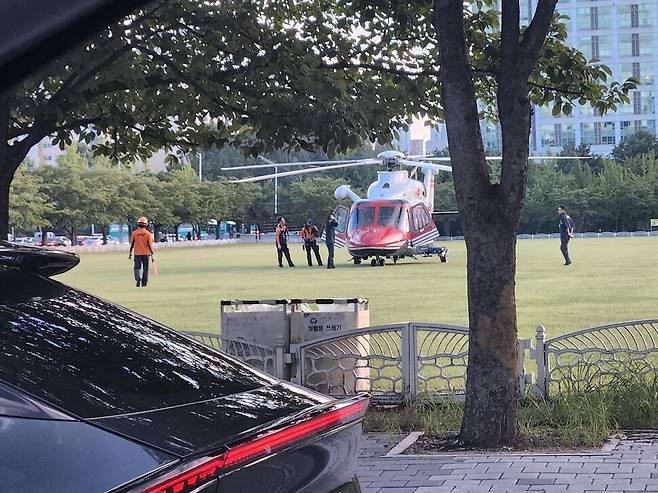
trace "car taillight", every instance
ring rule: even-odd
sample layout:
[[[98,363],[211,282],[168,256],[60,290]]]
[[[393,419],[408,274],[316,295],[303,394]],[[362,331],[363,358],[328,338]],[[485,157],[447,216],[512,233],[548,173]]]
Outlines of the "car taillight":
[[[318,435],[328,430],[350,422],[362,417],[369,403],[367,398],[332,409],[325,413],[278,430],[266,433],[247,442],[230,447],[228,451],[221,455],[207,459],[182,472],[176,471],[172,477],[161,480],[156,484],[140,490],[143,493],[186,493],[199,487],[212,480],[223,471],[273,453],[277,451]]]

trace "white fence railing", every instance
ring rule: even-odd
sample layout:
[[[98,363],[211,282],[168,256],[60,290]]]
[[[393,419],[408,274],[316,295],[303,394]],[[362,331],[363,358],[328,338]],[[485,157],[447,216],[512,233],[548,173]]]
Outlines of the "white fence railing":
[[[628,232],[624,231],[616,232],[605,231],[595,232],[589,232],[575,233],[575,238],[610,238],[633,237],[658,237],[658,230],[654,231],[638,231]],[[518,240],[560,239],[560,233],[540,233],[530,234],[525,233],[516,235]],[[442,236],[435,241],[459,241],[464,240],[464,236]]]
[[[337,397],[368,393],[379,403],[398,403],[413,399],[463,399],[465,390],[468,355],[468,331],[467,327],[439,324],[410,322],[364,328],[316,339],[284,348],[283,344],[275,347],[268,347],[236,339],[222,338],[215,334],[191,332],[187,334],[280,378],[284,378],[322,393]],[[547,396],[572,391],[583,391],[606,384],[622,373],[632,372],[636,376],[654,378],[658,375],[658,320],[639,320],[588,328],[547,340],[544,326],[538,326],[535,340],[518,339],[518,369],[522,397],[532,392]],[[536,374],[526,371],[526,362],[535,362]]]

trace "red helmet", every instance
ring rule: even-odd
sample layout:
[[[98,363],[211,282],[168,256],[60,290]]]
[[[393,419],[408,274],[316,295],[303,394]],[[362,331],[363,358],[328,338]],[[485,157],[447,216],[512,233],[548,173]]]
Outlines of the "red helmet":
[[[148,225],[148,221],[146,217],[144,215],[137,220],[137,224],[140,225],[144,225],[144,226]]]

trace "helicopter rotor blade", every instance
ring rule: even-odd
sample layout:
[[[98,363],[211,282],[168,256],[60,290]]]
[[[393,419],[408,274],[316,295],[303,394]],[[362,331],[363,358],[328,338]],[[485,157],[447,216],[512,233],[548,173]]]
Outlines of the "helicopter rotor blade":
[[[268,164],[256,164],[231,167],[222,167],[221,170],[226,171],[235,170],[256,169],[282,167],[289,167],[309,165],[322,165],[343,164],[360,162],[362,160],[356,160],[322,161],[289,162],[283,163],[279,163],[273,162],[265,158],[259,157],[261,159],[268,162]]]
[[[431,169],[435,171],[443,171],[452,172],[452,168],[449,166],[423,161],[414,161],[406,159],[399,159],[398,162],[400,164],[411,167],[418,167],[427,169]]]
[[[241,183],[262,181],[275,178],[275,177],[280,178],[288,176],[292,176],[334,169],[346,168],[374,164],[380,164],[380,159],[363,159],[365,160],[351,161],[346,163],[330,165],[330,166],[317,167],[295,170],[252,177],[242,179],[232,180],[231,183]],[[232,170],[236,168],[228,168]]]
[[[583,160],[593,158],[590,156],[529,156],[527,160],[567,160],[578,159]],[[425,157],[419,156],[413,156],[414,158],[419,157],[420,161],[439,162],[448,162],[452,159],[449,157],[433,157],[429,156]],[[502,156],[485,156],[485,160],[496,161],[502,161]]]

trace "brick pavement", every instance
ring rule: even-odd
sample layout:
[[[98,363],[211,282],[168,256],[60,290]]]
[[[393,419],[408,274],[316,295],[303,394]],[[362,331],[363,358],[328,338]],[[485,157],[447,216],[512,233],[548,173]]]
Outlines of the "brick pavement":
[[[635,431],[619,442],[611,452],[594,455],[553,455],[465,454],[461,456],[402,457],[381,457],[401,438],[378,434],[365,434],[362,440],[358,468],[363,493],[396,493],[491,492],[495,493],[540,492],[592,493],[599,492],[613,493],[630,492],[658,492],[658,432],[639,433]]]

